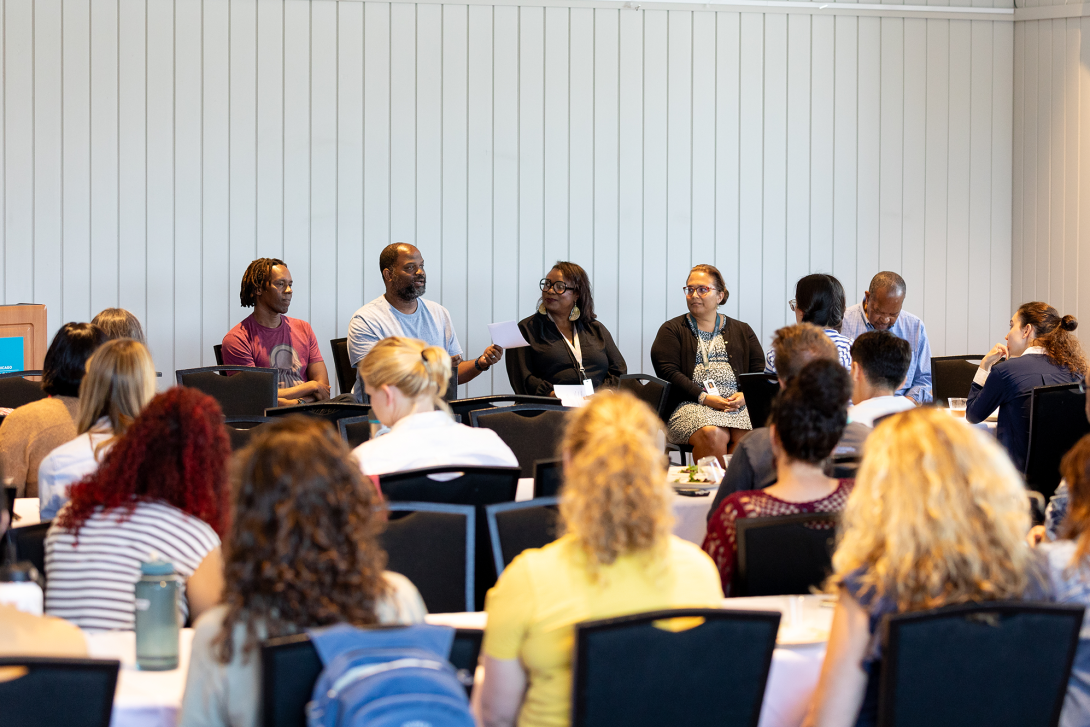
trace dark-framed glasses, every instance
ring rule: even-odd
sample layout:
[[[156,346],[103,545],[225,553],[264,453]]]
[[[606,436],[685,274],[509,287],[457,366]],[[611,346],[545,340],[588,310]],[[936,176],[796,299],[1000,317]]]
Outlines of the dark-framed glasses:
[[[552,291],[559,295],[564,294],[567,290],[575,291],[577,287],[567,284],[562,281],[552,281],[544,277],[539,283],[540,289],[544,292]]]
[[[718,290],[717,288],[706,286],[684,286],[682,290],[685,292],[686,296],[693,296],[702,298],[708,295],[712,291]]]

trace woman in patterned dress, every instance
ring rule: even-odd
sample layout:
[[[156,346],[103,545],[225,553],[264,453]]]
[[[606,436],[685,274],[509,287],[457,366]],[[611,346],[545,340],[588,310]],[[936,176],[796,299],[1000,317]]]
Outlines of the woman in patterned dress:
[[[737,557],[736,520],[747,517],[763,517],[842,510],[854,485],[851,479],[836,480],[825,476],[821,464],[834,449],[847,423],[847,407],[852,391],[850,376],[837,362],[821,359],[807,364],[774,401],[769,422],[772,447],[776,460],[777,482],[763,490],[740,491],[726,498],[709,521],[708,532],[702,547],[713,559],[719,568],[725,595],[729,596]]]
[[[715,456],[721,460],[752,427],[743,396],[738,390],[736,373],[760,372],[764,365],[763,350],[750,325],[719,313],[717,309],[730,297],[722,276],[714,266],[701,264],[692,268],[684,289],[689,313],[667,321],[661,327],[651,348],[651,358],[657,376],[671,383],[667,412],[671,411],[667,424],[669,442],[677,444],[691,444],[694,457]]]

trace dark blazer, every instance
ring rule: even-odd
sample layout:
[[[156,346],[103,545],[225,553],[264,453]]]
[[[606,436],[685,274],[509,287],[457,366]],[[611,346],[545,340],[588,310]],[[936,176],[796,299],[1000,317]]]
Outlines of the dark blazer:
[[[1020,472],[1024,471],[1028,446],[1032,391],[1034,387],[1073,383],[1082,379],[1067,368],[1053,364],[1045,355],[1027,354],[994,364],[983,387],[974,381],[968,397],[966,420],[970,423],[980,423],[998,407],[999,411],[996,435],[998,440],[1007,450],[1015,466]]]
[[[506,350],[506,364],[511,385],[516,394],[547,396],[553,391],[553,385],[579,385],[582,380],[575,357],[554,323],[544,314],[537,313],[519,322],[520,330],[530,346]],[[596,320],[585,324],[578,333],[583,367],[596,389],[602,386],[618,386],[620,376],[627,373],[626,363],[607,329]]]
[[[697,351],[696,339],[686,320],[688,313],[662,323],[651,348],[651,358],[656,376],[670,382],[670,395],[666,411],[668,417],[680,403],[697,401],[704,389],[692,379]],[[725,315],[725,322],[721,331],[730,364],[736,374],[762,372],[765,366],[764,353],[759,340],[749,325]]]

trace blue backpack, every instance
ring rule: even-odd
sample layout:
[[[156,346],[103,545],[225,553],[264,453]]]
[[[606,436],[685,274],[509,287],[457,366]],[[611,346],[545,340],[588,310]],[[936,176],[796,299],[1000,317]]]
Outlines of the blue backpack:
[[[448,659],[455,632],[451,627],[421,624],[404,627],[364,629],[343,625],[307,631],[324,667],[312,692],[312,700],[307,706],[307,727],[475,727],[465,691]]]

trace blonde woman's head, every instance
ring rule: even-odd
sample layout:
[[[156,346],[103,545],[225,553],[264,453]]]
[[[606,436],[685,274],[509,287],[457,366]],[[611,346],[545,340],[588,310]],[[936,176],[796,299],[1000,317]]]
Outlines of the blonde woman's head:
[[[138,319],[130,312],[121,308],[106,308],[93,318],[92,323],[102,329],[108,339],[130,338],[146,345],[146,341],[142,327]]]
[[[156,374],[150,354],[142,343],[127,337],[106,341],[88,359],[86,372],[80,385],[76,422],[78,433],[88,432],[101,418],[108,418],[109,429],[115,437],[121,436],[155,394]]]
[[[565,484],[561,492],[560,509],[566,531],[575,537],[585,552],[592,570],[613,563],[620,555],[650,550],[664,543],[671,530],[671,492],[666,482],[666,463],[660,440],[662,429],[661,421],[647,405],[628,393],[604,390],[590,399],[586,406],[570,413],[561,447],[565,464]]]
[[[380,340],[358,364],[358,371],[371,398],[372,408],[383,423],[389,426],[407,414],[426,409],[439,408],[450,411],[442,398],[446,393],[452,370],[451,358],[443,348],[428,345],[417,339],[401,337],[391,337]]]
[[[1030,524],[1025,488],[1006,454],[991,436],[935,408],[923,407],[895,416],[880,424],[869,439],[854,489],[843,514],[840,540],[833,559],[832,586],[856,571],[864,588],[895,602],[901,611],[918,610],[949,604],[1021,597],[1032,575],[1032,555],[1024,539]]]

